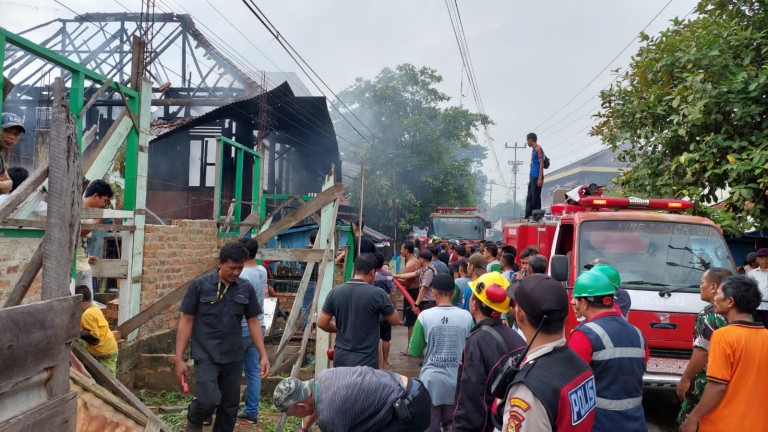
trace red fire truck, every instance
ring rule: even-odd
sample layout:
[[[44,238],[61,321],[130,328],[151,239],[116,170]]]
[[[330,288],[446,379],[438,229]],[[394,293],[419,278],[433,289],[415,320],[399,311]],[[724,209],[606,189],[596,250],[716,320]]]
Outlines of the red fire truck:
[[[604,197],[600,188],[593,184],[581,186],[568,193],[566,202],[552,206],[552,216],[535,223],[518,223],[504,226],[504,241],[520,250],[529,245],[537,246],[542,254],[549,257],[549,273],[555,278],[564,282],[570,292],[576,278],[593,259],[600,258],[614,266],[620,273],[623,288],[629,292],[632,302],[629,321],[643,332],[647,340],[651,355],[643,381],[649,386],[675,386],[691,355],[695,316],[705,305],[699,294],[700,277],[707,268],[722,267],[734,271],[734,264],[719,227],[708,219],[678,214],[694,206],[692,202],[683,200]],[[572,313],[566,325],[566,335],[578,324]]]
[[[485,239],[485,229],[489,227],[490,223],[484,219],[474,207],[437,207],[435,212],[430,215],[429,237],[437,238],[443,241],[458,240],[467,243],[471,245]]]

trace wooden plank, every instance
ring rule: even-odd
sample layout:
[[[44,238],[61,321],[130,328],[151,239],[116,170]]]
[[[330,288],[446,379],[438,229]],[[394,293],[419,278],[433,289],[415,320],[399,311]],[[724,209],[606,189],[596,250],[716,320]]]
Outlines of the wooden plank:
[[[319,194],[313,199],[294,210],[291,214],[283,218],[255,237],[260,244],[264,244],[278,233],[290,228],[303,219],[339,197],[343,192],[344,188],[341,183],[337,183]],[[122,323],[118,328],[122,335],[126,335],[135,330],[166,308],[180,301],[193,281],[191,280],[172,291],[149,307]],[[209,267],[197,277],[216,271],[218,266],[214,265]]]
[[[112,83],[112,78],[107,78],[102,85],[91,97],[83,107],[79,113],[77,117],[82,117],[98,99],[108,88]]]
[[[30,228],[45,229],[48,223],[44,220],[33,220],[9,218],[0,222],[0,226],[7,227]],[[106,231],[110,232],[114,231],[125,232],[132,232],[137,229],[135,225],[111,224],[80,224],[81,229],[87,229],[93,231]]]
[[[126,278],[128,273],[128,260],[120,259],[99,259],[93,264],[91,264],[92,274],[93,277],[115,278]]]
[[[324,215],[319,226],[318,234],[312,250],[323,250],[323,255],[322,260],[327,260],[331,253],[327,248],[333,245],[334,241],[331,237],[334,233],[336,222],[335,212],[329,213],[325,211],[328,207],[332,210],[338,207],[338,200],[334,200],[333,202],[324,206],[322,210]],[[285,348],[288,342],[298,327],[301,311],[301,307],[292,307],[279,345],[276,351],[274,363],[279,365],[281,363]],[[310,276],[316,264],[312,262],[308,263],[296,294],[296,301],[303,301]],[[333,177],[328,175],[324,188],[325,189],[332,187]],[[319,288],[319,283],[322,279],[322,273],[318,271],[318,281],[315,288],[315,299]]]
[[[318,281],[313,302],[316,306],[316,311],[320,309],[333,286],[335,263],[334,259],[331,258],[321,265],[318,272]],[[321,212],[321,220],[332,220],[335,222],[329,225],[321,224],[318,234],[320,238],[327,239],[327,249],[331,251],[336,251],[335,238],[336,220],[338,215],[339,205],[338,199],[333,207],[329,206],[324,207]],[[318,328],[316,332],[315,346],[316,352],[325,353],[331,346],[331,341],[330,334]],[[315,376],[329,367],[329,361],[327,356],[316,356],[315,369]],[[327,180],[331,182],[335,175],[332,171]]]
[[[161,431],[163,427],[163,423],[156,417],[150,417],[144,430],[144,432],[159,432]],[[186,409],[186,407],[183,408]]]
[[[72,253],[61,253],[65,251],[73,251],[80,234],[79,218],[82,205],[82,176],[79,151],[75,135],[75,127],[67,103],[64,99],[64,84],[62,78],[55,78],[54,89],[53,108],[50,147],[47,223],[46,228],[46,240],[43,244],[44,250],[42,276],[42,299],[47,300],[69,295],[69,282],[74,258]]]
[[[0,203],[0,221],[11,215],[16,208],[24,202],[37,188],[41,186],[48,176],[48,166],[47,164],[38,168],[12,193],[8,195],[7,199]]]
[[[102,178],[110,169],[115,156],[122,145],[133,126],[131,121],[124,110],[113,123],[105,135],[99,142],[96,148],[90,152],[90,157],[83,162],[83,170],[87,179],[90,180]]]
[[[119,312],[118,323],[124,322],[139,313],[141,309],[141,300],[143,261],[145,233],[144,234],[147,190],[148,162],[150,143],[150,102],[152,95],[151,82],[138,73],[137,77],[141,92],[140,97],[138,139],[138,148],[136,172],[134,209],[135,213],[133,223],[136,228],[135,232],[123,236],[124,256],[128,261],[128,277],[121,281],[120,297],[121,305]],[[131,340],[138,335],[132,332],[123,332],[124,337]],[[140,39],[135,39],[133,43],[141,43]]]
[[[98,131],[98,124],[94,125],[83,134],[83,138],[81,140],[81,149],[84,151],[94,140]]]
[[[44,237],[34,253],[15,285],[11,293],[7,299],[3,307],[8,307],[20,305],[23,300],[37,275],[42,267],[44,251],[42,244],[45,240]]]
[[[75,432],[77,424],[77,392],[71,391],[55,397],[51,399],[44,404],[31,410],[4,423],[0,423],[0,429],[4,432],[21,432],[48,431]]]
[[[134,211],[124,210],[109,209],[89,208],[84,208],[81,213],[81,219],[123,219],[125,218],[130,219],[134,218]]]
[[[221,206],[221,202],[220,198],[223,185],[219,182],[222,177],[223,162],[221,159],[221,149],[220,147],[224,145],[217,136],[216,142],[214,187],[214,191],[213,214],[211,219],[215,220],[217,223],[220,222],[219,218],[219,214]]]
[[[68,349],[67,342],[79,337],[81,309],[80,304],[80,296],[70,296],[31,304],[0,309],[0,327],[3,331],[0,358],[0,395],[15,384],[47,368],[55,366],[61,357],[68,358]]]
[[[78,359],[80,360],[91,375],[100,385],[112,393],[125,401],[131,406],[145,416],[151,418],[156,416],[137,396],[126,387],[115,377],[103,368],[101,364],[83,347],[79,344],[73,344],[73,351]],[[163,425],[161,430],[171,430]]]
[[[270,239],[284,230],[293,226],[300,221],[306,218],[343,194],[344,190],[343,184],[338,183],[324,190],[314,198],[300,206],[271,226],[259,234],[262,238],[266,240]],[[241,232],[248,231],[248,227],[241,227]]]
[[[276,249],[264,248],[266,249],[261,249],[257,252],[256,259],[266,260],[283,261],[316,262],[318,262],[322,259],[323,251],[318,249],[298,248],[280,248]]]
[[[148,421],[148,417],[118,397],[88,378],[75,371],[70,371],[70,379],[77,384],[104,401],[142,426],[146,425]]]

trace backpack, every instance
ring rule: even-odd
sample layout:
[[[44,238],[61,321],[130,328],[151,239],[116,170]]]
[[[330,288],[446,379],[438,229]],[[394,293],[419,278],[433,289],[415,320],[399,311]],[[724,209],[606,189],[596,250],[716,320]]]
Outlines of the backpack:
[[[537,148],[541,149],[542,155],[544,156],[542,165],[543,169],[548,169],[550,166],[550,160],[546,155],[543,149],[540,146]]]

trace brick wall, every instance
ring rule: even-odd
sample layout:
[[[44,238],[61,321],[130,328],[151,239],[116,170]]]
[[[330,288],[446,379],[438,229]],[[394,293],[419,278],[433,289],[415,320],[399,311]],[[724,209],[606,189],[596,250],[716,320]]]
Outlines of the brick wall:
[[[0,305],[4,303],[12,290],[41,241],[41,239],[11,238],[4,237],[0,239]],[[38,275],[23,302],[27,303],[40,301],[41,297],[41,274]]]
[[[217,237],[215,223],[210,220],[178,220],[167,226],[147,225],[145,229],[144,255],[142,280],[141,307],[142,311],[174,289],[192,279],[210,266],[214,265],[221,242]],[[179,303],[164,311],[139,328],[139,337],[163,331],[177,327],[179,315],[178,309]]]

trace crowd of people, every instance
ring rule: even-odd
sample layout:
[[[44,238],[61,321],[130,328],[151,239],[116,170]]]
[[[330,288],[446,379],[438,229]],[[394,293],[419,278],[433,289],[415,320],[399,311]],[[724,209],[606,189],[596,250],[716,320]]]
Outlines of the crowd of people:
[[[322,307],[323,329],[338,333],[336,349],[358,353],[356,364],[346,360],[309,381],[286,379],[275,388],[274,403],[282,411],[302,418],[301,431],[308,431],[316,424],[320,430],[450,431],[614,431],[618,425],[628,431],[648,431],[643,406],[643,378],[650,352],[643,333],[628,321],[632,300],[622,287],[619,271],[603,259],[591,261],[576,279],[570,298],[563,284],[546,275],[547,259],[530,246],[519,253],[511,246],[493,243],[432,245],[420,251],[412,241],[405,241],[399,249],[406,263],[403,273],[392,275],[381,264],[361,254],[355,262],[355,286],[341,291]],[[763,284],[759,277],[768,273],[768,249],[757,251],[756,276],[731,276],[729,270],[712,268],[702,275],[701,297],[708,305],[696,319],[693,356],[676,390],[683,403],[678,420],[682,431],[733,429],[733,425],[745,425],[737,430],[764,430],[768,425],[765,415],[747,415],[744,400],[748,392],[742,380],[759,375],[758,366],[768,361],[768,331],[759,322]],[[387,361],[375,365],[375,343],[360,333],[365,321],[370,321],[366,332],[375,332],[376,320],[394,325],[400,321],[395,310],[393,278],[406,287],[414,302],[404,299],[404,325],[408,326],[408,355],[421,358],[420,376],[408,378],[387,370]],[[565,319],[571,312],[580,322],[566,339]],[[338,309],[339,296],[360,306],[354,308]],[[392,335],[380,326],[380,340]],[[768,391],[766,384],[754,393],[762,395]],[[360,335],[351,340],[348,332]]]

